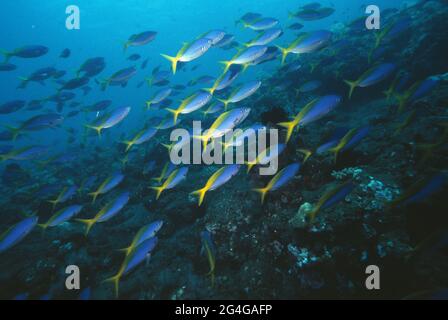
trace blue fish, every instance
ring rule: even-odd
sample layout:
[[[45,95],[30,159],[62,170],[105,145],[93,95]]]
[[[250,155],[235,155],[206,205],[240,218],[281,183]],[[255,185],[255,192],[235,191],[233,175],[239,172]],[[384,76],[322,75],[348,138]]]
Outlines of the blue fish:
[[[29,234],[37,224],[38,218],[37,216],[32,216],[27,218],[12,226],[2,234],[0,236],[0,254],[13,246],[19,242]]]

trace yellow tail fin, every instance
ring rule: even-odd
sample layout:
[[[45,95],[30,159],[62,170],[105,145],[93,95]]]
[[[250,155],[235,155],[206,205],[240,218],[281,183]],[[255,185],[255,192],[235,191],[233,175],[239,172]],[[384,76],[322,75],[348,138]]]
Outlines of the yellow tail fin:
[[[216,99],[219,101],[223,103],[224,105],[224,111],[227,111],[227,106],[228,108],[229,101],[224,99]]]
[[[266,188],[260,188],[258,189],[254,189],[252,190],[261,194],[261,202],[263,205],[267,192],[270,190]]]
[[[287,144],[291,137],[295,127],[296,127],[297,123],[295,121],[291,121],[289,122],[284,122],[278,123],[278,125],[283,127],[287,129],[286,142]]]
[[[344,81],[349,87],[349,93],[348,98],[351,99],[351,97],[355,88],[356,88],[358,84],[357,81],[352,81],[344,80]]]
[[[249,173],[250,171],[256,164],[255,162],[251,163],[247,163],[247,169],[246,173]]]
[[[231,61],[221,61],[219,62],[225,66],[223,72],[224,73],[225,73],[229,70],[230,66],[234,63]]]
[[[96,220],[94,219],[77,219],[75,220],[86,225],[85,236],[87,236],[93,226],[96,222]]]
[[[298,151],[304,155],[303,163],[305,163],[310,156],[312,155],[312,151],[311,151],[307,149],[298,149]]]
[[[289,50],[287,48],[279,47],[281,46],[276,46],[281,52],[282,53],[281,64],[282,65],[284,65],[286,58],[289,53]]]
[[[134,143],[133,141],[122,141],[121,143],[126,145],[125,153],[126,152],[127,152],[133,147]]]
[[[164,187],[162,186],[158,187],[149,187],[152,189],[156,191],[156,200],[158,200],[162,192],[164,191]]]
[[[177,69],[177,63],[179,58],[175,57],[173,57],[163,54],[160,55],[171,62],[171,66],[173,74],[175,74]]]
[[[203,188],[198,190],[197,190],[191,193],[193,195],[194,195],[198,196],[199,200],[198,204],[200,207],[203,202],[205,195],[205,193],[209,190],[205,188]]]
[[[94,204],[96,200],[96,199],[100,193],[101,192],[91,192],[93,193],[88,193],[88,195],[93,197],[92,202],[92,204]]]
[[[119,272],[118,274],[103,281],[104,282],[111,282],[115,285],[114,286],[115,297],[118,298],[119,294],[119,283],[121,276],[121,275]]]
[[[165,109],[165,110],[173,114],[174,118],[174,124],[178,123],[177,122],[178,116],[180,113],[180,111],[168,108]]]
[[[20,128],[16,128],[11,126],[5,125],[5,128],[9,131],[11,132],[12,136],[12,141],[15,141],[20,134],[21,132]]]
[[[94,126],[90,125],[85,125],[85,127],[91,129],[95,130],[100,138],[101,138],[101,132],[103,128],[101,127]]]

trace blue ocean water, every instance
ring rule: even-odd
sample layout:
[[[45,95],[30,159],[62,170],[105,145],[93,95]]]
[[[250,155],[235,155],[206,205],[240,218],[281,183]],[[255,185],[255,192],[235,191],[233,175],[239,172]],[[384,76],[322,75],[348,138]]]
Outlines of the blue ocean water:
[[[432,254],[446,244],[447,217],[443,215],[443,197],[446,192],[447,88],[445,1],[374,1],[382,13],[380,30],[366,30],[365,0],[333,0],[316,2],[267,0],[193,0],[59,1],[3,0],[0,13],[0,49],[6,61],[17,69],[0,71],[0,137],[1,156],[0,171],[0,299],[75,299],[250,299],[347,298],[401,298],[426,289],[448,286],[448,278],[438,273],[447,262],[445,254],[418,259],[421,247]],[[228,89],[216,94],[202,109],[178,115],[182,122],[173,127],[191,128],[191,120],[201,120],[208,128],[224,110],[211,116],[200,113],[212,103],[230,97],[234,90],[258,80],[262,84],[251,95],[229,104],[229,111],[250,107],[248,118],[234,120],[233,124],[279,129],[281,147],[276,178],[263,176],[247,162],[239,167],[192,165],[173,167],[166,148],[171,130],[157,130],[149,140],[133,145],[129,153],[122,142],[139,138],[138,134],[173,116],[164,109],[182,106],[182,100],[211,86],[223,73],[223,63],[247,50],[244,45],[264,32],[252,29],[263,17],[276,18],[275,27],[282,28],[282,34],[263,49],[276,51],[271,61],[253,66],[249,60]],[[204,54],[178,67],[176,74],[172,74],[171,63],[160,54],[172,56],[211,30],[221,30],[235,39],[228,49],[211,45]],[[106,67],[81,87],[59,91],[66,82],[77,79],[77,71],[88,58],[104,57]],[[387,268],[385,289],[378,295],[364,290],[364,268],[371,263]],[[31,81],[20,89],[21,79],[46,66],[66,73],[59,79],[52,77],[40,83]],[[58,125],[43,124],[38,130],[26,128],[24,121],[36,116],[56,113],[64,118]],[[81,289],[72,291],[65,288],[66,266],[77,265],[81,271]],[[101,85],[117,71],[134,66],[136,75],[102,91]],[[80,30],[66,29],[66,8],[72,4],[80,8]],[[147,111],[145,105],[159,90],[177,87],[174,93],[156,108]],[[49,48],[48,53],[36,58],[15,57],[23,46],[40,45]],[[293,41],[324,30],[318,49],[305,43],[300,53]],[[117,123],[101,123],[111,110],[128,106],[131,112]],[[146,44],[124,47],[137,33],[155,31],[157,36]],[[147,81],[158,71],[167,72],[165,84],[148,86]],[[76,94],[72,100],[58,104],[45,98],[68,92]],[[105,111],[87,112],[86,108],[102,100],[112,101]],[[28,146],[45,146],[45,154],[22,156]],[[22,99],[27,105],[8,112],[6,103]],[[237,21],[248,13],[258,15],[244,26]],[[409,261],[418,261],[437,269],[413,268]],[[207,83],[189,84],[203,76],[213,77]],[[315,17],[322,7],[332,12],[325,17]],[[42,108],[29,110],[31,101],[41,101]],[[296,31],[289,27],[295,22],[304,25]],[[59,57],[64,49],[71,50],[68,58]],[[100,136],[90,127],[103,126]],[[108,282],[118,272],[119,283]],[[10,131],[18,134],[17,140],[7,136]],[[207,180],[216,172],[222,174],[214,180]],[[129,56],[137,54],[141,57],[132,62]],[[208,193],[197,203],[204,188]],[[433,270],[437,275],[425,282]],[[282,49],[287,58],[281,63]]]

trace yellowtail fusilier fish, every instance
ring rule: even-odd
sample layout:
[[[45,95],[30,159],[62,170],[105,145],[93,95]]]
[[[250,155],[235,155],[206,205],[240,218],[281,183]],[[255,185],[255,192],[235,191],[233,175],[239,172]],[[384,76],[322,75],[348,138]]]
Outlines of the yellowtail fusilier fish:
[[[227,72],[224,72],[221,76],[216,79],[212,87],[204,89],[204,90],[209,92],[213,95],[215,91],[218,91],[223,90],[232,84],[233,82],[238,76],[242,72],[242,68],[241,65],[232,65]]]
[[[267,130],[266,126],[263,125],[259,123],[257,123],[245,128],[242,130],[235,130],[234,134],[232,136],[228,141],[224,141],[222,144],[225,151],[229,148],[242,146],[244,144],[245,140],[250,138],[251,136],[255,136],[258,130]]]
[[[158,130],[154,128],[148,128],[141,130],[135,137],[130,140],[125,141],[121,142],[127,145],[126,146],[125,152],[127,152],[135,145],[139,145],[144,143],[148,141],[153,137],[154,137]]]
[[[42,228],[44,230],[48,228],[49,227],[54,227],[59,225],[67,221],[68,221],[80,213],[83,207],[82,205],[72,205],[70,206],[62,209],[57,212],[52,216],[51,216],[47,222],[42,224],[38,224],[38,226]]]
[[[107,193],[109,191],[115,187],[123,181],[124,177],[123,173],[117,172],[116,172],[105,180],[103,182],[98,188],[97,190],[91,193],[88,194],[93,197],[92,203],[94,203],[98,195]]]
[[[222,113],[213,123],[210,128],[205,131],[203,135],[197,136],[193,136],[194,139],[202,140],[204,147],[205,147],[210,139],[215,139],[224,136],[228,132],[233,129],[240,124],[246,119],[250,112],[251,108],[238,108]]]
[[[129,255],[132,251],[133,250],[143,242],[148,239],[155,237],[159,230],[161,229],[163,225],[163,221],[162,220],[158,220],[156,221],[151,223],[140,228],[136,235],[134,237],[130,245],[123,249],[119,250],[125,252],[126,255]]]
[[[238,52],[230,61],[221,61],[220,63],[224,64],[225,66],[224,71],[222,72],[226,73],[232,65],[241,65],[243,66],[243,70],[252,62],[260,57],[265,54],[268,48],[267,46],[254,45],[243,50]]]
[[[345,83],[350,87],[349,92],[349,100],[353,93],[353,92],[356,87],[367,87],[378,83],[385,79],[395,71],[397,65],[390,63],[385,63],[375,66],[368,70],[364,73],[355,81],[351,81],[345,80]]]
[[[265,196],[268,192],[277,190],[283,186],[293,178],[298,172],[300,168],[300,163],[292,163],[284,168],[275,175],[264,188],[253,189],[253,191],[257,192],[261,194],[261,202],[264,203]]]
[[[396,94],[395,96],[399,103],[398,109],[398,113],[402,113],[408,103],[417,101],[425,96],[433,90],[440,82],[440,78],[435,76],[431,76],[415,83],[408,89],[402,94]]]
[[[265,32],[259,34],[256,38],[249,42],[245,44],[244,45],[244,46],[249,47],[257,45],[266,45],[280,37],[283,33],[282,29],[280,28],[274,28],[264,31]]]
[[[130,272],[142,262],[147,259],[148,254],[154,249],[158,241],[157,237],[153,237],[144,241],[130,252],[126,257],[119,270],[116,275],[112,277],[105,280],[105,282],[110,282],[114,283],[115,292],[115,296],[118,297],[119,295],[119,282],[122,277]]]
[[[101,80],[99,82],[101,86],[101,90],[106,90],[108,86],[112,85],[113,86],[126,86],[129,80],[137,74],[137,69],[134,67],[127,67],[129,68],[122,69],[116,72],[111,76],[107,79]]]
[[[255,160],[247,163],[247,173],[249,173],[252,168],[256,165],[262,164],[261,165],[269,163],[274,159],[279,157],[278,156],[286,149],[286,144],[277,144],[275,145],[269,146],[269,147],[262,151],[258,154]]]
[[[208,39],[211,41],[211,45],[214,46],[220,42],[224,37],[226,34],[226,32],[222,30],[212,30],[200,36],[199,38],[203,38]]]
[[[259,89],[261,85],[261,81],[255,80],[257,81],[251,81],[239,87],[233,91],[227,99],[217,99],[220,101],[225,104],[224,105],[224,109],[227,110],[228,104],[231,103],[236,103],[243,100],[247,98],[253,94]]]
[[[173,114],[174,118],[174,123],[176,123],[179,114],[188,114],[200,109],[204,106],[211,100],[212,96],[210,93],[201,90],[182,101],[181,105],[177,109],[173,109],[167,108],[167,111]]]
[[[300,54],[313,52],[321,49],[327,45],[331,39],[332,35],[331,31],[323,30],[319,30],[311,32],[302,35],[298,38],[289,46],[285,48],[278,46],[282,53],[282,64],[284,64],[286,58],[289,53]]]
[[[153,31],[146,31],[141,33],[132,35],[129,39],[124,45],[124,51],[126,52],[127,49],[132,46],[134,47],[138,47],[143,46],[153,41],[157,35],[157,32]]]
[[[29,146],[21,148],[17,149],[14,149],[4,154],[0,154],[0,161],[14,160],[15,161],[22,161],[34,159],[39,157],[45,154],[49,151],[49,147],[41,146]]]
[[[292,134],[295,127],[302,127],[310,123],[320,119],[326,115],[338,106],[341,100],[341,97],[336,95],[328,95],[313,100],[304,107],[301,110],[293,119],[292,121],[278,123],[278,125],[286,128],[287,130],[286,142],[288,142]]]
[[[16,244],[26,237],[33,229],[37,224],[38,220],[38,216],[31,216],[23,220],[12,226],[0,235],[0,254]]]
[[[50,128],[54,128],[58,126],[63,122],[64,118],[62,115],[54,113],[48,113],[46,114],[42,114],[34,116],[23,122],[16,128],[8,125],[6,127],[12,134],[12,140],[16,140],[17,137],[24,132],[31,132],[38,131]]]
[[[337,160],[337,158],[338,154],[356,146],[358,143],[368,135],[370,131],[370,127],[366,125],[366,127],[355,128],[351,130],[343,137],[342,138],[336,146],[330,149],[329,150],[329,151],[334,153],[335,155],[335,160]]]
[[[425,178],[418,181],[405,190],[402,195],[390,202],[390,207],[402,207],[406,206],[410,204],[422,202],[428,198],[432,195],[440,191],[447,183],[447,178],[445,174],[441,173],[436,173],[429,177],[430,178]]]
[[[151,105],[154,104],[158,104],[162,102],[168,98],[171,94],[172,93],[172,89],[170,88],[165,88],[156,92],[152,99],[145,102],[147,109],[148,110],[149,110]]]
[[[120,107],[122,108],[118,108],[111,112],[104,115],[96,120],[93,124],[89,125],[85,125],[86,127],[94,130],[97,131],[99,137],[100,136],[101,138],[101,131],[105,129],[110,128],[116,125],[125,119],[129,113],[131,109],[131,107]]]
[[[321,211],[331,207],[343,200],[352,192],[355,187],[355,185],[350,181],[342,184],[330,190],[324,194],[318,202],[309,213],[308,219],[311,224],[315,219],[316,215]]]
[[[65,187],[54,200],[49,200],[47,201],[53,204],[53,210],[57,204],[66,202],[66,201],[70,199],[76,194],[78,187],[74,185],[73,185],[69,187]]]
[[[205,38],[201,38],[190,43],[186,43],[178,52],[175,57],[170,56],[163,54],[161,55],[171,62],[172,71],[175,75],[177,68],[177,62],[189,62],[194,60],[206,53],[212,44],[212,40]]]
[[[94,224],[108,221],[110,219],[120,212],[123,208],[128,202],[130,197],[130,192],[123,192],[113,201],[112,201],[107,204],[91,219],[76,219],[76,221],[80,222],[86,225],[86,229],[85,233],[86,237]]]
[[[216,252],[215,247],[212,240],[211,234],[207,229],[206,231],[202,231],[200,234],[202,246],[202,251],[206,254],[209,265],[210,270],[206,275],[211,277],[211,286],[214,287],[215,278],[216,256]]]
[[[161,186],[155,186],[149,187],[152,189],[156,191],[156,200],[158,199],[163,191],[166,190],[174,188],[176,186],[186,178],[188,171],[188,167],[181,167],[181,168],[174,170],[167,178]]]
[[[211,114],[213,114],[221,111],[222,113],[224,110],[224,103],[223,103],[219,101],[215,101],[204,111],[202,111],[202,112],[204,116],[205,117]]]
[[[176,167],[173,163],[169,161],[163,166],[161,174],[158,177],[152,178],[152,180],[158,182],[156,183],[161,183],[161,181],[169,176],[176,168]]]
[[[280,21],[274,18],[267,17],[265,18],[261,18],[248,22],[243,22],[243,26],[246,28],[249,28],[256,31],[266,30],[275,27],[279,22]]]
[[[199,205],[200,207],[205,197],[205,193],[209,191],[215,190],[230,180],[234,176],[237,174],[241,166],[236,164],[223,167],[218,170],[209,178],[204,187],[190,194],[198,196],[199,200]]]
[[[32,58],[37,58],[47,54],[49,50],[49,48],[41,45],[29,45],[31,46],[26,46],[15,49],[12,51],[8,51],[0,49],[0,54],[4,55],[5,57],[5,63],[9,62],[9,60],[13,57],[23,58],[27,59]]]

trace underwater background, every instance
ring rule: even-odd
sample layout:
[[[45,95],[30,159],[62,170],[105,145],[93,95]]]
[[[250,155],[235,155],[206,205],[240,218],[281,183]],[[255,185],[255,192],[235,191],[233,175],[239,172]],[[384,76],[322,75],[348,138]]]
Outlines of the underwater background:
[[[4,0],[0,14],[0,161],[0,299],[258,299],[447,298],[448,282],[446,183],[448,127],[447,0],[375,1],[381,12],[380,30],[366,29],[366,1],[193,0],[59,1]],[[278,171],[274,176],[259,175],[260,155],[252,165],[173,165],[169,158],[171,129],[191,129],[193,120],[201,120],[204,128],[279,128]],[[366,266],[377,265],[381,271],[381,290],[366,290]],[[81,289],[66,290],[66,266],[79,266]],[[66,8],[72,4],[80,8],[80,30],[66,29]]]

